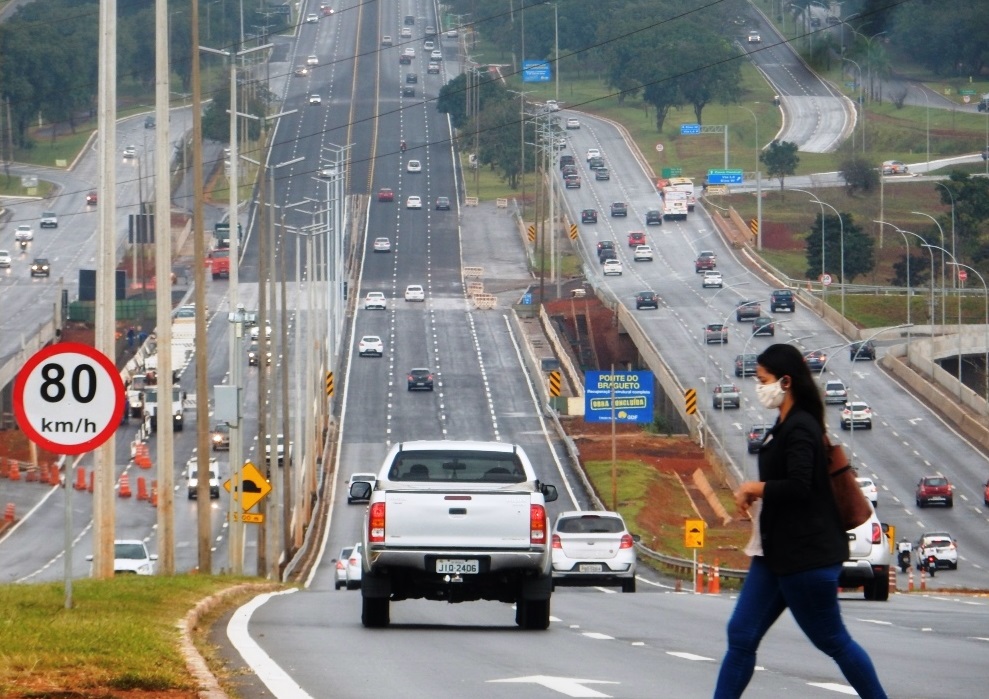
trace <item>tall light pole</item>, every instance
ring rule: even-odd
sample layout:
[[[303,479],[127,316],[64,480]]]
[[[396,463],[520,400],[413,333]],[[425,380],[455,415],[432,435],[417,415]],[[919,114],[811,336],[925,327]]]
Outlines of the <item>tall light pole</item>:
[[[843,222],[843,218],[836,208],[829,204],[818,199],[815,203],[820,204],[829,208],[833,211],[838,219],[840,228],[840,272],[841,286],[840,290],[841,304],[841,316],[845,317],[845,290],[846,286],[845,271],[844,235]],[[822,210],[822,231],[823,229],[823,208]]]
[[[943,188],[948,194],[951,201],[951,254],[957,256],[956,250],[955,225],[955,197],[953,192],[947,185],[942,182],[934,181],[935,185]],[[957,277],[954,283],[955,288],[957,288]]]
[[[930,274],[931,282],[930,301],[929,322],[932,327],[931,333],[933,336],[933,326],[935,322],[935,277],[934,268],[933,251],[927,243],[926,239],[916,233],[893,226],[898,231],[913,236],[920,240],[923,247],[927,248],[930,256]]]
[[[858,107],[862,124],[862,151],[865,152],[865,102],[863,94],[864,87],[862,79],[862,70],[860,65],[854,60],[842,56],[842,61],[851,63],[856,67],[858,74],[858,79],[857,83],[859,88],[859,102]]]
[[[984,329],[985,333],[985,337],[984,341],[986,352],[984,368],[985,384],[985,390],[984,397],[989,402],[989,289],[984,278],[977,270],[970,266],[953,261],[948,264],[950,264],[969,271],[975,274],[983,285],[984,289],[985,313]]]
[[[961,296],[959,292],[958,297],[958,324],[957,328],[958,346],[958,366],[957,377],[959,384],[959,398],[962,381],[962,340],[961,323],[962,319],[961,314]],[[928,246],[942,251],[942,260],[945,254],[951,257],[953,262],[957,262],[951,254],[942,246]],[[944,313],[944,301],[942,304],[942,313]],[[942,272],[945,270],[942,267]]]
[[[945,253],[947,252],[944,247],[945,243],[943,230],[939,222],[932,216],[923,212],[912,211],[911,214],[923,216],[928,218],[933,221],[939,231],[941,241],[942,259],[942,281],[941,285],[942,291],[942,326],[944,326],[946,321],[946,286],[945,263]],[[953,253],[947,253],[951,255],[954,260]]]
[[[906,323],[911,324],[911,285],[910,262],[910,254],[909,243],[907,238],[905,232],[899,229],[894,225],[882,220],[875,220],[872,222],[882,225],[886,225],[890,226],[903,237],[906,249],[906,268],[907,290]],[[910,335],[908,330],[908,346],[910,342]]]
[[[762,251],[762,204],[761,181],[761,171],[759,165],[759,157],[761,149],[758,133],[758,118],[754,111],[742,105],[738,105],[752,116],[755,122],[755,167],[757,206],[757,249]]]

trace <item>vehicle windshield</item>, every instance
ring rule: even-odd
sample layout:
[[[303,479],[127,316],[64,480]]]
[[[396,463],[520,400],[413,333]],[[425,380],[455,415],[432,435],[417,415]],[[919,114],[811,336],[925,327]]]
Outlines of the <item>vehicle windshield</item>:
[[[148,557],[145,549],[143,545],[137,543],[119,544],[114,545],[114,555],[115,559],[143,560]]]
[[[424,482],[485,482],[520,483],[526,480],[524,469],[517,456],[511,452],[499,453],[466,451],[453,453],[447,450],[435,451],[418,451],[412,452],[400,452],[388,472],[389,480]]]
[[[579,517],[563,518],[557,524],[556,531],[560,533],[621,533],[625,529],[622,521],[614,517],[591,515],[584,515]]]

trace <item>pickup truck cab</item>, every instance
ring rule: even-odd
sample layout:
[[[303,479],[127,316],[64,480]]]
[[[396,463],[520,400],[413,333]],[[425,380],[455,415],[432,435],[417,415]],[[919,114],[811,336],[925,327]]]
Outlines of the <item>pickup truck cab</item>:
[[[552,587],[550,528],[545,504],[558,498],[556,487],[542,483],[521,446],[499,442],[463,441],[415,441],[396,443],[388,453],[374,482],[360,481],[350,484],[349,500],[368,504],[363,525],[362,622],[365,627],[386,627],[389,623],[389,603],[410,599],[425,599],[454,603],[485,600],[516,604],[515,623],[523,629],[542,630],[548,628]]]

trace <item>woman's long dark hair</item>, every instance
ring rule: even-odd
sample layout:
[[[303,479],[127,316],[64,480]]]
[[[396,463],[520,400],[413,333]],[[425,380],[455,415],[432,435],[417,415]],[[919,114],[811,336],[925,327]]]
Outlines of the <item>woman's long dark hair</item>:
[[[795,406],[810,413],[818,422],[824,431],[826,428],[824,419],[825,411],[820,392],[800,351],[792,345],[784,344],[773,344],[766,348],[757,358],[757,363],[778,379],[787,376],[791,379],[789,389],[792,395]]]

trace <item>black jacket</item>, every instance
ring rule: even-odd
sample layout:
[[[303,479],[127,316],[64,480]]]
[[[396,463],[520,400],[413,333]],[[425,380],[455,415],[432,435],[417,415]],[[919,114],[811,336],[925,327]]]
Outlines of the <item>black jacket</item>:
[[[760,531],[765,562],[774,573],[782,575],[840,563],[849,557],[848,536],[842,528],[828,477],[822,430],[810,413],[795,408],[769,432],[758,453],[759,479],[765,483],[763,501],[760,517]]]

